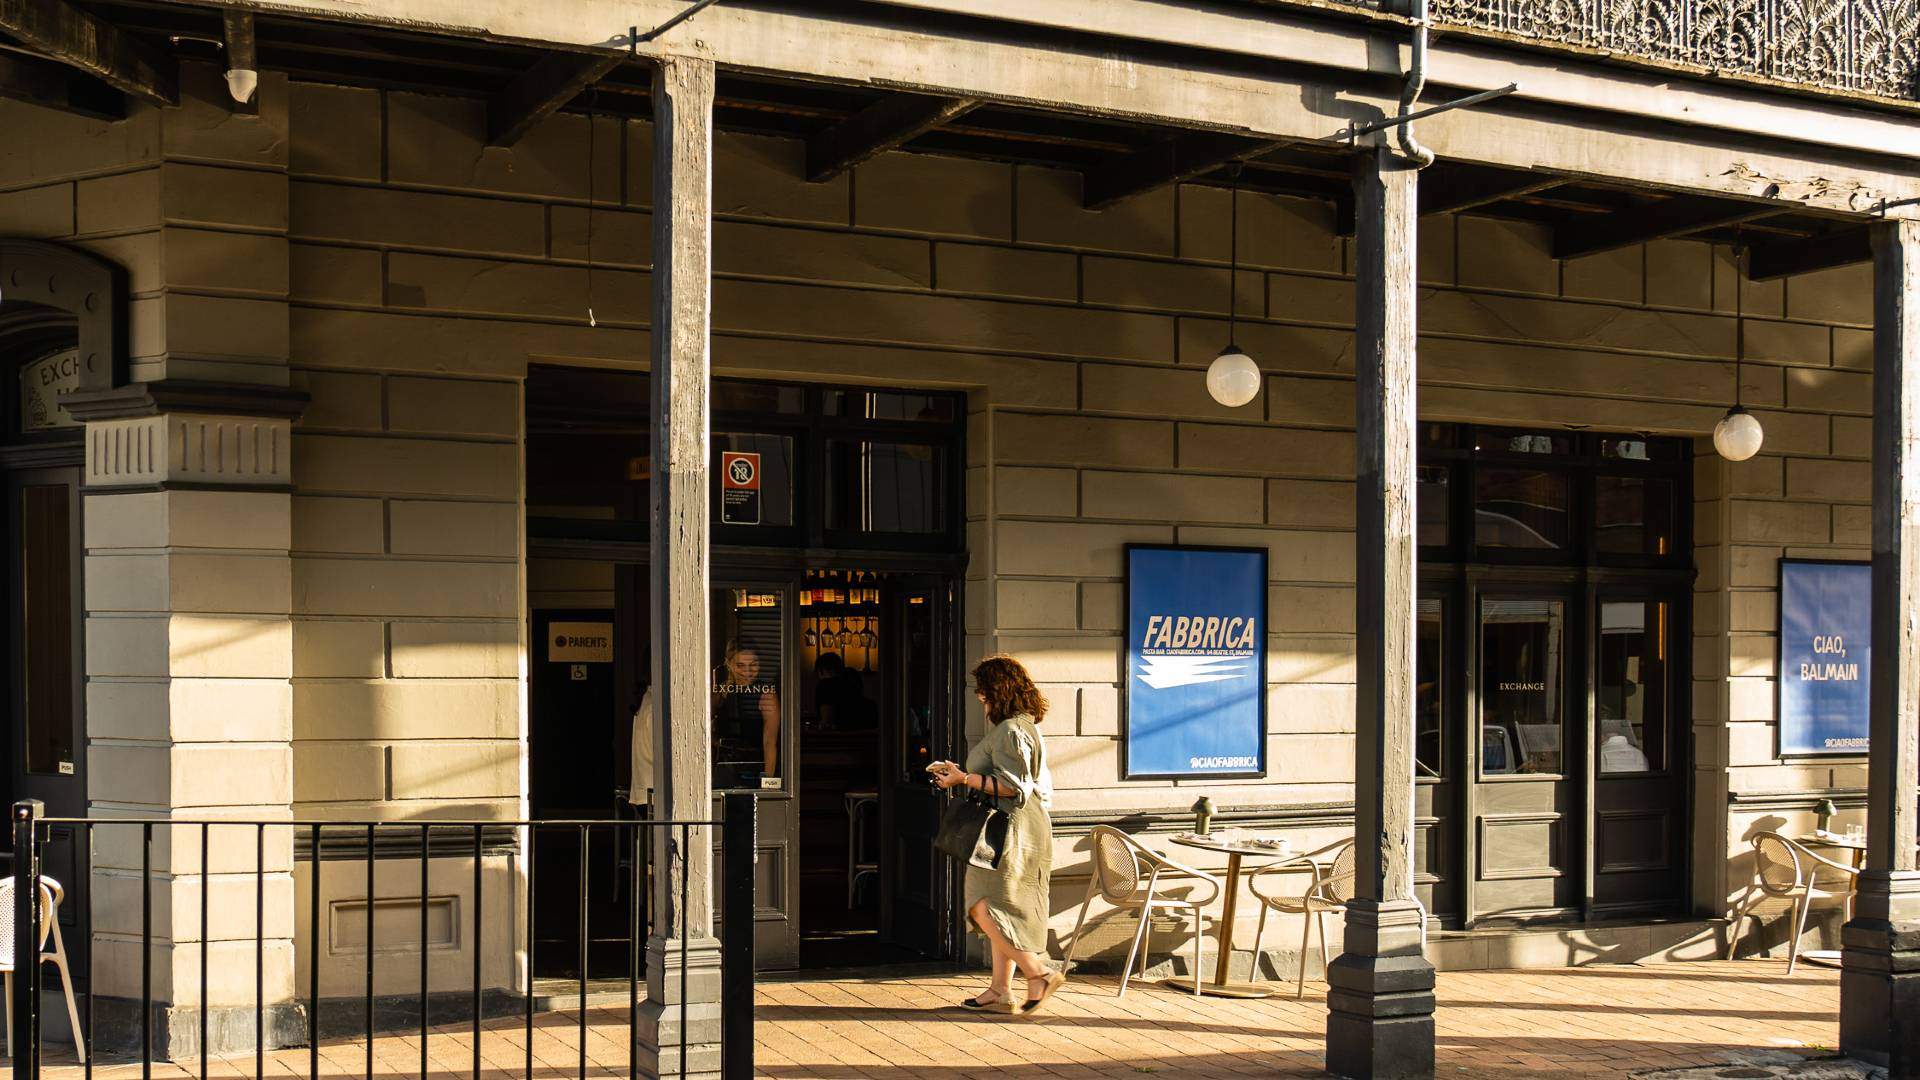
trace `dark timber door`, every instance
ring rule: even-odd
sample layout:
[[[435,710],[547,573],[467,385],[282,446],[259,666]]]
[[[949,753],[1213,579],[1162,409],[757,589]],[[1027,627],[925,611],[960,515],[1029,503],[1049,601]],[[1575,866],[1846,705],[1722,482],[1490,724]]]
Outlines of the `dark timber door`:
[[[615,675],[615,651],[625,644],[614,637],[615,612],[607,609],[541,610],[532,612],[533,649],[529,661],[531,807],[535,820],[610,820],[615,813],[616,746],[625,745]],[[583,954],[593,977],[627,974],[632,885],[620,869],[619,844],[610,828],[588,832],[585,848],[576,829],[556,828],[534,831],[536,976],[578,978]],[[581,947],[583,912],[587,945]]]
[[[6,752],[11,801],[26,798],[42,800],[48,817],[85,817],[88,805],[85,771],[85,689],[80,470],[75,467],[10,470],[5,476],[6,578],[0,589],[6,600],[8,735]],[[76,979],[86,979],[88,944],[75,928],[87,902],[87,887],[74,828],[55,825],[50,830],[44,870],[66,890],[60,913],[63,938]]]
[[[1583,674],[1575,650],[1578,639],[1572,593],[1543,587],[1508,588],[1487,586],[1475,590],[1476,641],[1474,701],[1476,776],[1473,793],[1473,897],[1470,914],[1475,920],[1565,917],[1578,912],[1580,820],[1576,764],[1585,756],[1571,754],[1569,717],[1581,715],[1575,704],[1584,700]]]
[[[894,673],[882,724],[881,827],[882,938],[932,958],[944,957],[948,861],[937,856],[932,844],[939,822],[939,805],[924,770],[927,763],[950,755],[955,677],[951,585],[943,578],[910,575],[889,581],[889,620],[898,630]]]
[[[1593,626],[1593,782],[1592,911],[1600,918],[1642,910],[1670,909],[1683,893],[1684,783],[1675,749],[1677,705],[1675,628],[1683,593],[1614,588],[1599,591]]]

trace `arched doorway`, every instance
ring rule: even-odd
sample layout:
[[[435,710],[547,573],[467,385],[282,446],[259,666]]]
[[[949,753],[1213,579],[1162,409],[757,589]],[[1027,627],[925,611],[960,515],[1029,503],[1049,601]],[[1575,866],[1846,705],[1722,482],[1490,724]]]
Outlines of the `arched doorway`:
[[[105,389],[121,381],[125,360],[124,277],[117,269],[87,254],[41,242],[0,239],[0,518],[4,518],[4,568],[0,575],[0,638],[4,638],[6,733],[0,759],[8,803],[29,798],[41,800],[49,817],[84,817],[88,810],[82,483],[85,428],[65,411],[61,399],[72,391]],[[68,892],[60,918],[78,984],[86,985],[88,942],[74,930],[87,901],[88,884],[76,829],[52,827],[42,865]]]

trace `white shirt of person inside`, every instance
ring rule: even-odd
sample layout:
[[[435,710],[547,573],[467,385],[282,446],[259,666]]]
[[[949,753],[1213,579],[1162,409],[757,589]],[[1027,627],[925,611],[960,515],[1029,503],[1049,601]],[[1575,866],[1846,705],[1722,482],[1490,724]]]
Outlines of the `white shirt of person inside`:
[[[650,805],[651,792],[655,781],[654,759],[655,755],[655,739],[653,719],[653,694],[650,686],[644,692],[633,716],[631,746],[631,767],[628,802],[636,807]]]

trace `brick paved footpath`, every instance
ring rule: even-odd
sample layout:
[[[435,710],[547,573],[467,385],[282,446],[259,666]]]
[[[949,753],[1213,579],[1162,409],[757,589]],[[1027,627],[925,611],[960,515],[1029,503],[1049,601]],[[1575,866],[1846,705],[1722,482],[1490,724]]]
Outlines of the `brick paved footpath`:
[[[758,1073],[769,1078],[813,1077],[876,1080],[1095,1077],[1190,1078],[1321,1075],[1325,987],[1311,983],[1302,1001],[1287,993],[1262,1001],[1202,998],[1139,982],[1120,1000],[1111,977],[1076,978],[1051,1000],[1043,1017],[1021,1018],[966,1012],[954,1003],[985,984],[979,974],[780,981],[762,984],[758,998]],[[1639,1071],[1725,1063],[1741,1051],[1828,1050],[1837,1042],[1838,972],[1808,964],[1789,977],[1781,960],[1588,967],[1567,970],[1447,973],[1439,977],[1438,1077],[1628,1076]],[[539,1016],[534,1038],[535,1076],[552,1080],[578,1075],[577,1012]],[[589,1010],[588,1076],[627,1076],[625,1005]],[[524,1075],[526,1042],[522,1020],[489,1021],[482,1039],[483,1075],[489,1079]],[[471,1075],[471,1034],[448,1027],[429,1038],[430,1075],[450,1079]],[[376,1076],[419,1076],[418,1036],[392,1035],[375,1040]],[[345,1078],[365,1075],[365,1041],[341,1039],[322,1047],[322,1075]],[[276,1052],[266,1060],[269,1076],[306,1076],[309,1057],[304,1049]],[[254,1059],[214,1061],[212,1076],[253,1076]],[[139,1068],[115,1063],[94,1070],[102,1080],[133,1080]],[[195,1074],[178,1066],[156,1066],[152,1075],[169,1080]],[[49,1076],[79,1080],[78,1067],[48,1069]]]

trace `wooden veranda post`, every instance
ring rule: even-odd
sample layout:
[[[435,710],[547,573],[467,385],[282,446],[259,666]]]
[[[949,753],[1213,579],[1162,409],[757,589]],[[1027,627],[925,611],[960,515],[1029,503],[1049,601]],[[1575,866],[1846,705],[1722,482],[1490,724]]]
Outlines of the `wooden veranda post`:
[[[1855,902],[1855,916],[1843,930],[1844,958],[1841,985],[1841,1047],[1848,1055],[1888,1067],[1890,1077],[1920,1077],[1920,868],[1914,847],[1920,826],[1920,222],[1901,220],[1874,225],[1874,350],[1872,444],[1872,643],[1867,854]]]
[[[1417,585],[1415,352],[1417,167],[1378,148],[1356,164],[1357,392],[1357,684],[1355,897],[1347,906],[1344,952],[1329,969],[1328,1070],[1349,1077],[1431,1077],[1434,1065],[1434,972],[1421,950],[1421,911],[1413,896],[1415,602]]]
[[[713,816],[709,690],[709,533],[708,488],[711,298],[710,285],[714,67],[710,60],[672,56],[661,59],[653,81],[654,128],[653,287],[651,351],[651,598],[652,682],[658,728],[655,819],[709,821]],[[720,1032],[720,952],[714,931],[713,836],[709,828],[667,828],[653,836],[654,921],[647,947],[647,1001],[638,1035],[643,1063],[657,1075],[718,1076]]]

